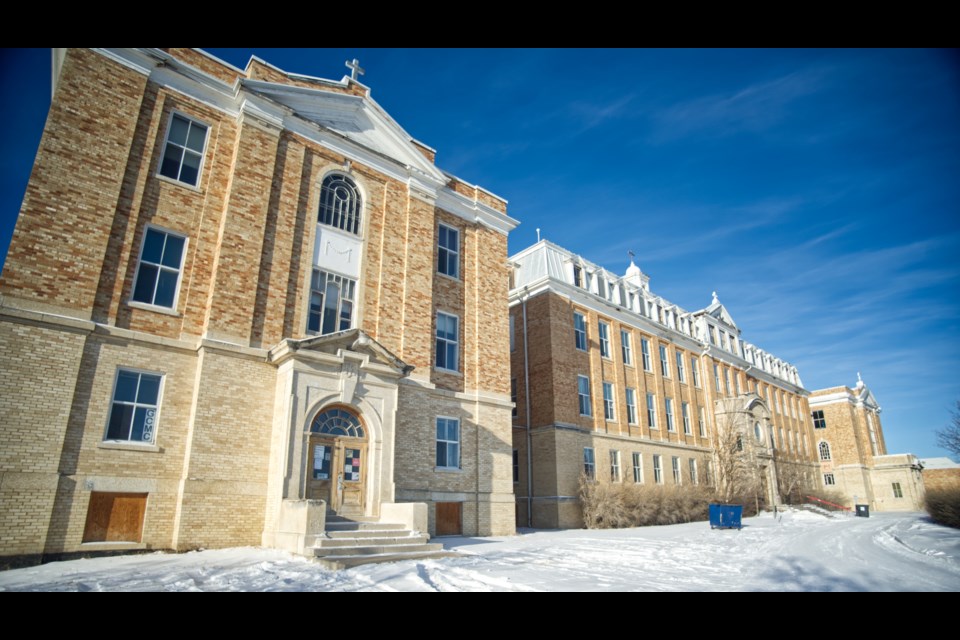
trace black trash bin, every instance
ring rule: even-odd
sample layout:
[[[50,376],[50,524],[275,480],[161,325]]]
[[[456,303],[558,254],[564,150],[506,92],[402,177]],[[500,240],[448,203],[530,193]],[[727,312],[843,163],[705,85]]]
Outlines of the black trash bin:
[[[865,504],[856,504],[856,517],[864,517],[869,518],[869,506]]]

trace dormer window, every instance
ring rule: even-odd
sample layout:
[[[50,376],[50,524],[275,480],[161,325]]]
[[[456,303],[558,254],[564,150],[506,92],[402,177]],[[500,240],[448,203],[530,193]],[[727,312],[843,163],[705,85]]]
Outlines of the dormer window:
[[[321,189],[318,222],[356,235],[360,234],[361,214],[361,200],[359,192],[354,182],[348,177],[337,174],[331,174],[324,179]]]
[[[584,285],[583,272],[581,267],[577,265],[574,265],[573,270],[573,281],[574,285],[583,289]]]

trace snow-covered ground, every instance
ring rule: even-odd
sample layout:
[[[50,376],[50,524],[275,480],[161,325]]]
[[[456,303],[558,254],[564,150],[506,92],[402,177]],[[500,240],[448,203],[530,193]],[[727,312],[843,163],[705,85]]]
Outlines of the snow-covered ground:
[[[807,512],[789,512],[776,519],[769,515],[745,520],[744,530],[711,530],[706,523],[607,531],[537,531],[511,538],[443,539],[447,547],[464,553],[463,557],[367,566],[343,571],[328,571],[307,560],[276,551],[246,548],[175,554],[156,554],[70,561],[0,573],[0,590],[113,591],[119,590],[372,591],[491,591],[634,590],[949,591],[960,590],[960,531],[931,524],[922,514],[880,514],[870,518],[831,519]]]

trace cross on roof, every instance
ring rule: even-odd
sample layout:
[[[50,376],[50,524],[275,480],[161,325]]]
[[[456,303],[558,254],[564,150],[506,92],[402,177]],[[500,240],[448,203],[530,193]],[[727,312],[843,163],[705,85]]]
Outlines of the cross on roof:
[[[357,75],[364,75],[365,71],[360,65],[358,59],[355,58],[351,61],[345,62],[345,66],[351,70],[351,80],[357,80]]]

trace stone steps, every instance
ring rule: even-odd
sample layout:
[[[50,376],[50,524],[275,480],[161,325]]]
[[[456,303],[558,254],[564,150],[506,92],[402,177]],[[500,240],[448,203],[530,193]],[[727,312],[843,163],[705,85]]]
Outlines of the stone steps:
[[[324,535],[316,539],[312,548],[313,557],[324,567],[337,570],[372,563],[445,557],[458,555],[444,550],[442,544],[430,542],[430,535],[417,531],[411,531],[399,524],[379,522],[374,518],[361,516],[348,517],[328,513]]]
[[[433,559],[447,557],[454,557],[459,554],[447,551],[428,551],[424,552],[389,553],[365,555],[356,554],[352,555],[319,557],[315,560],[326,568],[333,570],[340,570],[371,563],[392,562],[411,560]]]
[[[443,545],[438,543],[422,543],[396,544],[388,543],[388,544],[353,546],[325,547],[314,547],[314,556],[318,558],[347,557],[373,555],[402,554],[443,551]]]
[[[355,537],[342,537],[322,538],[317,540],[314,548],[333,548],[357,546],[358,541],[362,541],[364,545],[376,546],[395,545],[424,544],[430,541],[430,536],[423,534],[415,534],[412,532],[404,531],[397,535],[366,537],[361,538]]]

